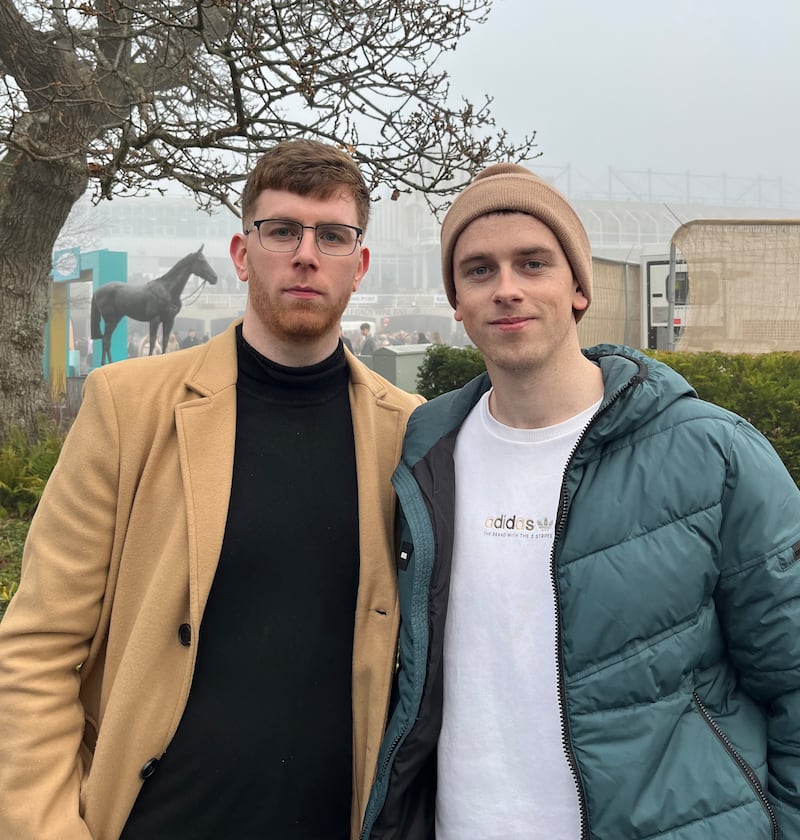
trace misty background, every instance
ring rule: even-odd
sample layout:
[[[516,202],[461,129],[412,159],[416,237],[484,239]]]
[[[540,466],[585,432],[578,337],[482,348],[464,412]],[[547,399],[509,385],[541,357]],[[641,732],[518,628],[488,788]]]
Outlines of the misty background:
[[[469,33],[445,63],[451,74],[451,93],[475,98],[484,93],[493,97],[496,120],[516,138],[535,129],[540,155],[531,168],[571,165],[587,178],[604,179],[609,165],[618,169],[782,179],[786,198],[800,208],[800,94],[800,4],[793,0],[763,0],[759,3],[731,0],[674,0],[658,3],[646,0],[563,0],[557,3],[526,0],[495,0],[487,22]]]
[[[759,5],[737,0],[677,0],[658,4],[641,0],[562,0],[558,3],[529,0],[495,0],[485,25],[476,26],[442,62],[450,77],[450,100],[466,97],[478,107],[488,95],[497,126],[506,129],[514,143],[535,131],[538,156],[526,164],[569,196],[587,228],[595,256],[636,262],[643,253],[668,253],[671,236],[684,221],[713,218],[800,218],[800,161],[797,150],[800,133],[800,4],[793,0],[763,0]],[[229,237],[242,224],[225,208],[210,215],[196,210],[193,198],[177,188],[163,197],[116,199],[91,208],[88,198],[75,209],[73,229],[84,235],[61,246],[79,245],[85,251],[104,248],[126,252],[129,282],[140,283],[161,275],[181,257],[202,245],[220,280],[183,310],[175,328],[215,333],[243,311],[246,289],[235,277],[228,254]],[[345,314],[352,322],[413,313],[436,314],[452,326],[452,314],[440,286],[439,226],[420,195],[402,193],[396,202],[385,198],[375,203],[366,241],[372,253],[370,272]],[[72,291],[76,333],[83,334],[91,289]]]

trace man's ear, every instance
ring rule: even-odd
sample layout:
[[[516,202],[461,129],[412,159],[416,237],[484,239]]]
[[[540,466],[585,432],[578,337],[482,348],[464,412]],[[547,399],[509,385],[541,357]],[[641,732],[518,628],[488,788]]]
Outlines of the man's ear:
[[[582,312],[588,308],[589,302],[577,281],[574,281],[574,289],[572,301],[572,307],[573,311],[578,311]]]
[[[358,288],[369,267],[370,261],[370,253],[368,247],[361,247],[359,262],[354,277],[352,291],[355,292]]]
[[[248,282],[248,274],[246,261],[248,240],[246,235],[242,233],[235,233],[232,238],[230,243],[229,250],[230,256],[235,268],[238,278],[243,282]]]

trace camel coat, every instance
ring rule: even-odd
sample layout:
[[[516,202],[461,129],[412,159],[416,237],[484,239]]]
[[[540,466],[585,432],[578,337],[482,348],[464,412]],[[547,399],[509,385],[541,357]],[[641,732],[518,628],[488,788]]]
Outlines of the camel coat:
[[[86,380],[83,404],[33,520],[25,550],[21,584],[0,627],[0,837],[11,840],[117,840],[153,760],[163,755],[182,717],[192,681],[202,615],[218,561],[226,522],[234,452],[237,362],[234,326],[208,343],[166,356],[131,360],[97,369]],[[356,838],[374,774],[377,754],[385,724],[395,660],[398,614],[392,543],[395,501],[389,478],[399,457],[407,416],[422,400],[390,385],[348,354],[359,494],[360,568],[353,657],[354,792],[352,830]]]

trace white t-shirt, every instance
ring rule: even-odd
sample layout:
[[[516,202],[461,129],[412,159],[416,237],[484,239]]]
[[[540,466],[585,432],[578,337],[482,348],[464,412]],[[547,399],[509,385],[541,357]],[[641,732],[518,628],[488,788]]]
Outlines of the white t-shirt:
[[[470,413],[459,432],[455,449],[455,532],[451,582],[444,645],[444,720],[438,744],[437,840],[579,840],[580,818],[577,788],[564,753],[558,696],[555,648],[555,597],[550,569],[556,513],[565,466],[578,437],[601,403],[556,426],[538,429],[514,429],[497,422],[488,411],[488,392]]]

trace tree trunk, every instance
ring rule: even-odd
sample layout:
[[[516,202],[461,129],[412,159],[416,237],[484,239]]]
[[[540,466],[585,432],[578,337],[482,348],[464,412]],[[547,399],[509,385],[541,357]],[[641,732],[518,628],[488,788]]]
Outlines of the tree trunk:
[[[45,329],[49,311],[52,258],[54,244],[74,204],[85,192],[87,185],[86,162],[73,157],[49,162],[35,161],[19,152],[9,151],[0,163],[0,333],[5,339],[0,345],[0,442],[10,427],[20,426],[33,435],[42,414],[51,412],[51,401],[42,366]]]
[[[268,139],[310,136],[348,149],[365,170],[370,189],[386,182],[398,193],[421,190],[432,207],[457,190],[459,182],[491,160],[526,160],[533,147],[533,134],[519,146],[507,144],[505,130],[492,136],[494,121],[487,105],[449,107],[447,75],[436,63],[474,24],[484,21],[491,0],[382,0],[352,5],[352,14],[341,16],[334,4],[239,3],[222,0],[97,0],[67,4],[45,0],[0,0],[0,237],[0,444],[12,424],[33,432],[40,414],[51,408],[42,368],[44,330],[49,309],[52,249],[64,221],[92,178],[98,197],[140,193],[152,183],[174,180],[194,191],[205,208],[217,201],[235,211],[232,191]]]

